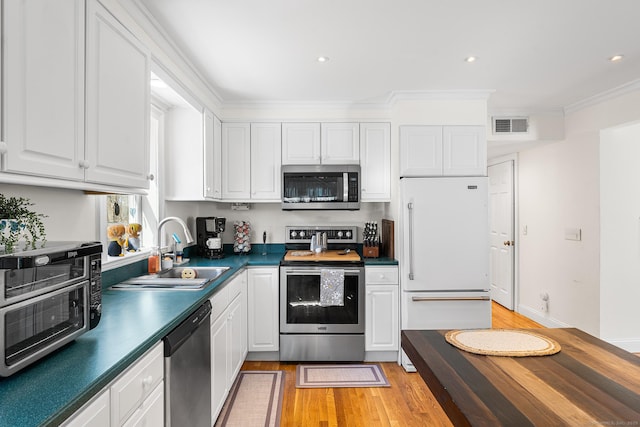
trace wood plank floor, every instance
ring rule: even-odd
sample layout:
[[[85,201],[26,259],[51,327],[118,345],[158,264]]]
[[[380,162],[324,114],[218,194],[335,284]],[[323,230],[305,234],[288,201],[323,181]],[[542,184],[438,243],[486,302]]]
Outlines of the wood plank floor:
[[[379,426],[448,426],[452,425],[421,377],[416,373],[407,374],[403,368],[395,363],[380,363],[391,385],[387,388],[360,388],[342,389],[338,388],[318,389],[295,389],[295,372],[297,363],[289,363],[248,361],[243,364],[242,370],[285,370],[285,386],[281,422],[281,426],[329,427],[346,426],[362,427]],[[538,328],[542,326],[519,314],[512,312],[493,302],[493,320],[492,324],[494,328]]]

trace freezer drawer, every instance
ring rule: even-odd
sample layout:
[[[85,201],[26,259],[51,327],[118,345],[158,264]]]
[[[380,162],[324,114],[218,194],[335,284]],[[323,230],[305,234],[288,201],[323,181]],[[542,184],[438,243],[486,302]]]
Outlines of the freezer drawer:
[[[491,328],[491,303],[489,291],[445,292],[408,292],[404,291],[402,297],[402,329],[458,329]]]

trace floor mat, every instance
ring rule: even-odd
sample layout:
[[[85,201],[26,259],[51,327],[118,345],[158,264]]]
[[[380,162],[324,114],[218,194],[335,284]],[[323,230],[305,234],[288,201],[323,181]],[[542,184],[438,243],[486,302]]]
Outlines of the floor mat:
[[[389,387],[390,385],[384,373],[378,364],[341,364],[321,365],[310,364],[312,365],[298,365],[296,376],[296,388],[325,388],[354,387]]]
[[[284,384],[284,371],[241,371],[233,385],[226,401],[216,422],[215,427],[224,426],[228,427],[239,426],[243,427],[258,426],[280,426]]]

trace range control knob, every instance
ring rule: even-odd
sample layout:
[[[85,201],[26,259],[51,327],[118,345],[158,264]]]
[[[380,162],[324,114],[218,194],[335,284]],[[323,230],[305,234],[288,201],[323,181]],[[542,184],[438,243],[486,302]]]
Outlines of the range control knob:
[[[301,238],[304,238],[305,234],[306,234],[304,230],[302,230],[301,232],[300,230],[300,234],[299,232]]]
[[[353,234],[349,231],[346,231],[346,236],[347,238],[351,238],[351,234]]]
[[[342,238],[343,234],[343,233],[342,231],[338,231],[337,234],[338,238]]]
[[[291,231],[290,235],[291,235],[292,238],[295,238],[297,236],[297,232],[295,231]]]

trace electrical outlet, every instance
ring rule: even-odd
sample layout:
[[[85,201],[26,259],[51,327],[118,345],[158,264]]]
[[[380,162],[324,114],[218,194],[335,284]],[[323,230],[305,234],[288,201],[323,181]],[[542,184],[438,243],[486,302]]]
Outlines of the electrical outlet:
[[[540,297],[539,310],[542,312],[548,312],[549,296],[550,295],[546,292],[542,292],[540,293]]]

